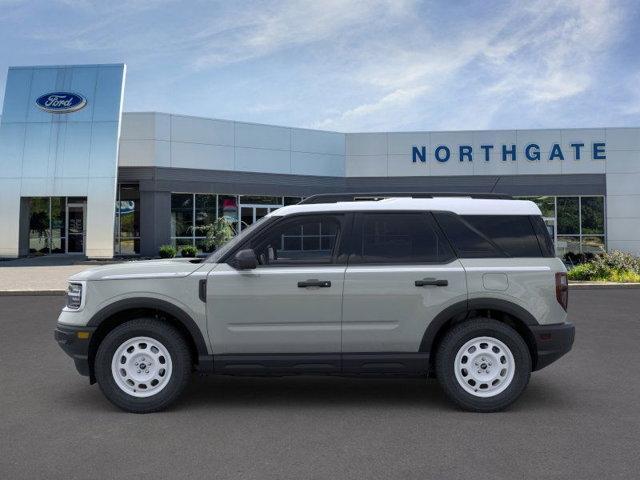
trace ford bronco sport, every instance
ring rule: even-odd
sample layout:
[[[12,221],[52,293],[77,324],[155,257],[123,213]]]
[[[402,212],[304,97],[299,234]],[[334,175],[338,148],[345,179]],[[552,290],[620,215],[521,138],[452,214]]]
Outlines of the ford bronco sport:
[[[554,256],[554,247],[537,206],[532,202],[485,195],[361,195],[312,196],[298,204],[278,209],[246,229],[207,258],[129,262],[85,271],[70,278],[66,304],[58,319],[54,338],[73,359],[77,370],[99,386],[110,402],[127,411],[141,413],[162,410],[180,395],[193,371],[230,375],[280,375],[301,374],[436,377],[449,398],[464,409],[485,412],[503,409],[520,397],[533,371],[543,368],[570,350],[574,337],[574,326],[567,322],[568,285],[564,264]]]

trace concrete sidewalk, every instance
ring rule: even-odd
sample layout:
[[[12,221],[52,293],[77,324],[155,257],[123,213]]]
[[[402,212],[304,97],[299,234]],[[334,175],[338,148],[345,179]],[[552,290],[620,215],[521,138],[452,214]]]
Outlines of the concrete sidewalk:
[[[66,290],[68,277],[82,271],[111,263],[120,263],[118,262],[98,262],[88,261],[82,257],[61,256],[59,257],[40,257],[22,258],[14,260],[0,261],[0,295],[32,295],[63,294]]]

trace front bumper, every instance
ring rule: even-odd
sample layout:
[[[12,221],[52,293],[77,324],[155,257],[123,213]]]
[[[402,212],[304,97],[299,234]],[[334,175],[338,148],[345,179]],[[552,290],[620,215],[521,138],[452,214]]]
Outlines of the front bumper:
[[[57,324],[54,334],[55,339],[63,350],[74,360],[75,366],[79,373],[84,376],[90,376],[90,370],[88,358],[90,342],[96,327],[88,327],[84,326],[80,327]]]
[[[531,330],[534,336],[537,352],[537,359],[533,370],[539,370],[547,366],[555,361],[571,350],[575,336],[575,327],[571,322],[548,325],[532,326]]]

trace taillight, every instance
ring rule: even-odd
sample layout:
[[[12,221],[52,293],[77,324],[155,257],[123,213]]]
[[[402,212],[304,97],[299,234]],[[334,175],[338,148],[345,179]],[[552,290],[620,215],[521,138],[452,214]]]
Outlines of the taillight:
[[[568,286],[568,280],[566,272],[559,272],[555,274],[556,296],[558,302],[566,312],[568,304],[568,295],[569,291]]]

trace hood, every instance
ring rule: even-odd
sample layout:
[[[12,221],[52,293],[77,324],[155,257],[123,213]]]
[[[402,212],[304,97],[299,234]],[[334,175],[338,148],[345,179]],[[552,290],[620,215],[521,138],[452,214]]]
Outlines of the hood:
[[[118,264],[108,265],[90,269],[81,272],[74,275],[69,278],[70,281],[82,281],[105,280],[157,278],[179,278],[187,276],[202,266],[202,263],[192,263],[192,259],[184,259],[169,259],[142,261],[130,261]]]

